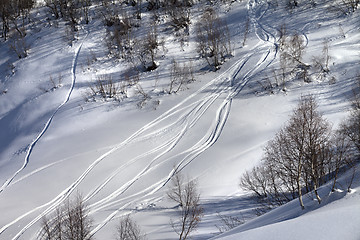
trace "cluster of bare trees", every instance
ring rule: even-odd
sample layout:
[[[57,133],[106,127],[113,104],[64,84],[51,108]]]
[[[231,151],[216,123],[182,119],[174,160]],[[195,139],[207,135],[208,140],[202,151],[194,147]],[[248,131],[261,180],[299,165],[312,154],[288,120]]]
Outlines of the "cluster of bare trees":
[[[126,74],[123,77],[115,78],[111,75],[101,75],[97,76],[95,82],[89,86],[89,91],[84,97],[86,101],[95,101],[99,99],[107,101],[110,100],[120,101],[128,97],[128,89],[133,86],[137,86],[137,88],[141,88],[139,84],[139,78],[140,78],[138,74],[134,74],[130,75]],[[146,94],[145,92],[142,94]]]
[[[78,194],[74,201],[67,200],[63,205],[58,207],[52,215],[43,217],[42,222],[42,227],[40,232],[38,238],[42,240],[91,240],[95,238],[92,236],[93,224],[93,220],[89,214],[89,208],[84,201],[82,197]],[[179,235],[179,240],[184,240],[189,238],[192,231],[196,229],[201,220],[203,213],[203,209],[200,203],[200,195],[197,189],[197,184],[194,180],[185,182],[184,178],[178,171],[172,178],[171,185],[168,190],[167,195],[169,199],[177,204],[178,219],[171,219],[171,225],[176,233]],[[141,230],[138,224],[128,215],[122,217],[117,225],[114,235],[115,239],[120,240],[146,240],[146,235]]]
[[[357,10],[360,4],[360,0],[335,0],[331,2],[331,7],[334,8],[341,13],[345,15],[351,14]],[[315,7],[319,1],[313,0],[286,0],[286,5],[287,9],[292,10],[301,6],[302,5],[307,4],[311,4],[311,6]]]
[[[89,9],[93,1],[89,0],[45,0],[45,3],[48,8],[51,15],[56,19],[62,18],[69,21],[74,25],[78,24],[80,20],[84,20],[87,25],[89,22]]]
[[[30,12],[34,5],[34,0],[2,0],[0,3],[0,16],[2,23],[2,28],[1,35],[6,41],[9,33],[14,30],[20,34],[25,34],[21,29],[24,25],[25,21],[28,20]]]
[[[72,202],[68,200],[64,205],[56,209],[55,214],[49,218],[44,216],[42,224],[42,230],[39,239],[44,240],[65,240],[69,239],[84,240],[89,240],[93,239],[90,233],[93,227],[92,224],[92,220],[88,214],[88,208],[81,197],[82,196],[77,196],[76,200]]]
[[[274,88],[279,87],[284,91],[286,91],[286,83],[293,79],[299,79],[305,82],[310,82],[311,80],[309,74],[309,72],[312,66],[308,64],[303,61],[303,57],[305,53],[306,48],[306,44],[305,37],[297,32],[291,33],[290,34],[285,24],[280,27],[279,32],[278,48],[279,54],[279,67],[272,70],[272,76],[264,78],[265,81],[257,81],[261,86],[263,90],[267,90],[271,93],[273,93]],[[326,45],[327,48],[324,47],[324,56],[314,58],[314,69],[319,72],[319,76],[324,76],[329,73],[329,61],[330,61],[328,45]]]
[[[106,27],[106,44],[109,51],[109,54],[117,58],[122,58],[126,60],[130,59],[130,56],[132,52],[134,41],[132,33],[132,29],[136,23],[133,14],[129,13],[122,5],[118,6],[111,2],[107,1],[102,1],[101,13],[104,23]]]
[[[302,210],[305,207],[302,199],[305,193],[313,192],[319,204],[321,203],[321,198],[318,192],[319,187],[332,179],[333,183],[333,191],[335,190],[338,173],[346,169],[355,169],[357,157],[354,157],[354,151],[360,152],[360,148],[358,148],[360,127],[359,123],[359,114],[352,116],[340,126],[338,131],[332,132],[330,123],[325,120],[318,110],[317,103],[313,96],[301,97],[300,102],[287,123],[266,146],[264,156],[260,165],[255,167],[250,171],[246,171],[241,178],[240,185],[242,188],[253,192],[266,207],[270,207],[280,205],[293,199],[298,198]],[[348,184],[348,190],[350,190],[352,179]]]
[[[286,91],[286,86],[289,81],[296,80],[300,80],[308,83],[315,79],[323,81],[326,80],[331,84],[336,81],[335,75],[331,74],[331,66],[335,63],[331,63],[331,59],[329,41],[324,38],[321,54],[312,57],[312,63],[306,63],[303,58],[306,51],[306,37],[298,32],[289,33],[289,31],[284,24],[280,27],[279,32],[278,48],[279,52],[278,56],[279,58],[279,67],[272,70],[271,75],[258,82],[264,90],[274,94],[274,89],[279,87],[284,91]]]
[[[350,14],[356,11],[358,8],[360,4],[360,0],[335,0],[333,4],[335,8],[341,12],[342,13],[346,15]]]
[[[153,70],[157,67],[156,60],[162,43],[158,36],[158,22],[161,15],[168,16],[167,24],[170,28],[174,30],[175,36],[178,36],[182,49],[189,36],[189,27],[191,23],[191,11],[194,1],[188,0],[175,0],[169,1],[149,0],[144,3],[140,1],[125,2],[118,4],[103,0],[102,3],[103,7],[102,14],[104,22],[107,27],[106,42],[110,55],[115,57],[124,59],[136,66],[139,62],[144,70]],[[221,19],[212,7],[208,7],[205,11],[199,23],[196,27],[196,38],[198,45],[198,52],[207,62],[213,69],[218,69],[224,60],[231,55],[231,51],[230,34],[226,22]],[[136,30],[141,24],[141,13],[146,10],[153,12],[151,24],[144,24],[147,30],[146,34],[141,33],[139,37]],[[131,5],[135,8],[130,8],[126,3]]]
[[[67,200],[64,205],[57,208],[52,216],[48,217],[43,217],[42,228],[39,237],[42,240],[90,240],[94,239],[91,233],[93,229],[93,220],[89,215],[89,209],[80,195],[78,195],[74,201]],[[139,227],[133,219],[128,215],[122,218],[121,218],[117,226],[116,232],[114,234],[116,240],[141,240],[145,239],[145,235],[141,231]]]
[[[161,42],[158,36],[158,29],[155,21],[146,25],[147,32],[137,37],[133,30],[134,27],[139,27],[140,11],[135,19],[133,12],[127,12],[131,10],[125,7],[119,7],[114,4],[103,2],[104,9],[102,13],[106,27],[107,25],[106,38],[106,44],[110,55],[114,57],[123,59],[131,63],[133,67],[139,70],[151,71],[157,68],[157,59],[160,48]],[[134,2],[135,9],[142,2]]]
[[[30,11],[34,6],[35,1],[31,0],[2,0],[0,3],[0,10],[1,32],[1,37],[5,40],[3,41],[8,41],[10,48],[17,54],[18,58],[23,58],[27,56],[29,47],[26,42],[25,39],[27,33],[25,28],[30,21]]]
[[[167,13],[170,17],[170,23],[173,28],[177,31],[184,30],[188,35],[188,29],[190,24],[191,14],[191,7],[194,3],[190,0],[174,0],[170,1],[167,1],[166,10]]]
[[[216,71],[219,67],[227,57],[231,56],[232,52],[231,47],[230,34],[226,22],[220,18],[218,16],[216,12],[213,8],[209,7],[204,12],[201,18],[196,27],[198,48],[198,51],[201,57],[202,57],[207,61],[208,65],[214,68]]]
[[[65,36],[70,45],[75,39],[75,34],[78,30],[78,25],[83,22],[87,24],[89,23],[90,19],[89,20],[90,13],[89,11],[92,4],[92,0],[45,0],[45,4],[49,11],[52,17],[56,19],[62,19],[68,22]]]
[[[125,82],[120,82],[120,83],[113,80],[111,75],[100,75],[102,76],[98,76],[94,84],[95,85],[90,85],[91,94],[88,96],[94,99],[98,96],[102,98],[104,100],[112,99],[119,100],[126,97],[127,95],[126,89]]]

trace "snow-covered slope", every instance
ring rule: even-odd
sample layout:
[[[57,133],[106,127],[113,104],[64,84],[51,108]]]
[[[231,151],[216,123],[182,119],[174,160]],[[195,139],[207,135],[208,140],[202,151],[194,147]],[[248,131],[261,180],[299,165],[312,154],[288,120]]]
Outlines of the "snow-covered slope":
[[[320,194],[323,199],[322,205],[318,204],[314,195],[310,194],[305,197],[305,202],[306,210],[300,210],[298,200],[294,200],[244,224],[238,227],[216,237],[213,239],[290,239],[303,239],[305,235],[307,239],[337,239],[341,238],[348,239],[359,239],[360,231],[358,227],[360,222],[359,187],[359,178],[358,176],[350,193],[339,189],[335,192],[331,192],[331,182],[320,189]],[[351,174],[345,174],[341,179],[339,185],[346,185],[351,177]]]
[[[90,83],[103,74],[122,75],[126,69],[126,63],[109,60],[106,56],[103,40],[105,31],[100,20],[94,20],[79,30],[77,40],[70,47],[63,39],[64,26],[62,22],[57,29],[45,20],[45,9],[41,8],[36,16],[40,24],[33,32],[29,57],[14,62],[14,73],[9,72],[6,65],[13,57],[5,44],[0,46],[1,88],[7,91],[0,95],[0,239],[33,239],[37,236],[43,216],[50,214],[68,198],[80,192],[90,208],[90,215],[94,220],[94,236],[97,240],[114,238],[115,227],[121,216],[131,212],[149,239],[175,239],[176,235],[172,230],[169,222],[174,213],[174,205],[166,199],[167,184],[176,169],[191,179],[197,179],[205,212],[202,223],[194,235],[194,239],[207,239],[214,236],[219,219],[217,213],[244,215],[249,219],[255,217],[251,210],[254,204],[238,186],[238,179],[244,171],[257,164],[261,157],[263,146],[285,122],[301,95],[311,93],[318,99],[321,113],[336,126],[347,114],[349,107],[348,99],[360,60],[359,49],[360,45],[359,10],[348,17],[328,10],[331,1],[320,1],[316,9],[305,3],[291,14],[280,4],[276,6],[274,1],[250,0],[219,8],[220,15],[227,19],[235,54],[216,72],[201,71],[205,65],[197,56],[193,38],[182,52],[179,43],[169,38],[165,45],[167,51],[156,71],[141,73],[140,84],[151,97],[143,109],[137,109],[138,96],[133,91],[122,102],[108,101],[87,102],[84,98]],[[308,207],[315,210],[302,214],[296,202],[291,202],[220,237],[224,239],[289,239],[289,234],[299,240],[302,233],[309,239],[335,239],[338,235],[348,239],[360,239],[359,231],[355,226],[359,221],[359,185],[355,184],[353,194],[333,193],[336,197],[329,196],[329,203],[316,208],[309,198]],[[301,33],[307,43],[305,58],[307,62],[322,52],[324,38],[328,40],[331,59],[331,74],[335,81],[313,79],[309,84],[298,80],[288,83],[286,92],[275,89],[273,94],[264,91],[259,83],[277,67],[279,29],[284,23],[290,31]],[[172,95],[162,93],[168,87],[170,66],[173,57],[181,63],[193,58],[196,82],[189,84],[188,89]],[[250,30],[245,46],[242,47],[246,18],[250,19]],[[98,61],[88,64],[95,53]],[[54,88],[50,76],[58,83]]]

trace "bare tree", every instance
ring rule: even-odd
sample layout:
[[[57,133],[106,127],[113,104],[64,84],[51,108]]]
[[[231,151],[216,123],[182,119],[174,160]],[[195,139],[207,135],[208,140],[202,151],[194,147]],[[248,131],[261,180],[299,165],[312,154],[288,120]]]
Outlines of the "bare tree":
[[[182,34],[188,34],[190,22],[190,17],[191,13],[190,8],[192,6],[192,2],[188,0],[177,0],[173,1],[168,1],[164,4],[166,4],[166,11],[170,18],[170,24],[174,29],[174,30],[178,32],[178,31],[182,30],[185,32]]]
[[[49,8],[49,11],[51,15],[55,17],[55,19],[61,18],[60,17],[60,5],[59,0],[45,0],[45,6]]]
[[[178,212],[179,216],[178,221],[171,220],[171,224],[174,230],[179,236],[179,240],[183,240],[189,237],[191,232],[195,230],[200,222],[203,214],[203,209],[200,204],[200,195],[197,191],[197,185],[194,180],[184,183],[184,178],[180,173],[176,173],[172,179],[172,184],[167,194],[169,199],[178,204],[179,210]]]
[[[81,196],[79,194],[73,202],[69,200],[62,206],[57,208],[54,216],[49,218],[45,217],[43,218],[42,229],[40,236],[40,239],[49,240],[65,240],[69,239],[76,240],[89,240],[93,239],[90,233],[92,229],[92,219],[88,215],[88,209]]]
[[[140,228],[136,223],[130,216],[129,214],[121,219],[118,226],[117,225],[116,239],[119,240],[142,240],[146,239],[144,235],[143,233],[142,235]]]
[[[299,4],[298,0],[288,0],[287,3],[287,7],[291,9],[298,7],[298,3]]]
[[[126,91],[125,84],[123,87],[121,84],[114,81],[111,75],[99,75],[101,76],[97,76],[95,83],[89,86],[90,90],[90,92],[88,98],[93,98],[100,97],[104,100],[112,99],[115,100],[121,100],[122,98],[126,98]]]
[[[137,83],[136,86],[136,91],[137,95],[139,95],[141,99],[140,100],[137,104],[137,105],[139,108],[143,108],[149,99],[151,99],[151,96],[146,92],[145,91],[140,84],[141,83]]]
[[[360,0],[335,0],[333,3],[333,5],[337,10],[346,15],[347,15],[354,12],[358,9],[358,7],[360,4]]]
[[[344,121],[340,127],[343,134],[345,134],[347,138],[348,138],[352,145],[356,150],[358,155],[360,155],[360,110],[356,109],[351,112],[351,113],[347,120]]]
[[[279,47],[280,67],[284,78],[286,78],[286,75],[290,73],[297,73],[298,77],[302,79],[306,82],[309,82],[310,80],[308,76],[308,71],[310,67],[309,65],[303,62],[303,56],[305,52],[306,45],[303,36],[297,33],[293,34],[288,34],[287,30],[285,25],[283,25],[280,30]]]
[[[247,39],[250,29],[250,17],[248,16],[246,21],[244,35],[242,45],[244,47],[246,43]]]
[[[197,39],[197,49],[201,57],[205,58],[208,64],[216,70],[217,70],[222,63],[226,58],[232,54],[230,38],[230,34],[226,22],[220,19],[213,8],[209,7],[204,12],[201,19],[197,25],[196,29]]]
[[[10,0],[3,0],[1,1],[0,2],[0,15],[2,22],[2,36],[6,42],[8,34],[8,33],[10,30],[10,19],[13,13],[13,8],[12,1]]]
[[[219,213],[217,214],[221,222],[221,225],[216,225],[220,233],[223,233],[228,231],[236,227],[245,223],[245,221],[243,217],[241,218],[234,216],[226,216]]]
[[[131,17],[129,15],[127,8],[120,7],[116,8],[112,5],[105,7],[102,14],[104,19],[104,24],[107,26],[106,31],[106,44],[109,50],[109,54],[117,58],[122,58],[128,60],[131,58],[133,49],[133,40],[132,27],[133,25]]]
[[[92,4],[91,0],[79,0],[81,11],[81,13],[84,19],[86,24],[88,24],[90,19],[89,18],[89,11]]]
[[[317,109],[317,104],[313,96],[306,97],[302,97],[298,105],[294,110],[292,115],[287,123],[266,146],[262,166],[256,168],[250,173],[246,171],[241,180],[241,186],[245,189],[252,191],[257,195],[267,197],[269,204],[281,204],[291,199],[287,196],[289,195],[293,198],[298,197],[301,208],[305,208],[303,201],[303,191],[314,191],[320,205],[321,199],[318,193],[318,188],[322,183],[332,156],[330,136],[331,132],[330,124],[324,119]]]
[[[329,168],[333,176],[333,182],[331,191],[334,192],[336,187],[336,185],[340,171],[342,167],[346,166],[352,157],[349,150],[351,146],[350,142],[347,138],[347,137],[341,129],[336,132],[336,133],[333,137],[333,147],[331,160]]]
[[[263,198],[267,197],[268,193],[268,179],[266,169],[262,164],[261,166],[257,166],[253,167],[251,171],[245,171],[245,172],[240,179],[240,184],[239,182],[240,187],[246,190],[251,191],[255,193],[257,197]]]
[[[329,74],[330,70],[329,65],[331,57],[330,58],[329,51],[329,45],[327,40],[325,40],[323,44],[322,55],[318,57],[314,57],[313,60],[313,65],[316,70],[317,70],[319,79],[323,79],[326,78],[327,74]]]
[[[355,78],[355,85],[353,86],[352,93],[352,100],[351,98],[352,105],[354,110],[360,110],[360,72]]]
[[[190,82],[194,81],[193,70],[190,62],[190,65],[184,63],[180,65],[173,58],[172,65],[172,66],[170,70],[170,82],[168,92],[169,94],[178,92],[181,89],[186,86],[186,84],[190,83]]]
[[[304,139],[298,139],[294,136],[296,140],[300,140],[304,145],[304,170],[310,177],[313,184],[314,192],[319,203],[321,203],[321,199],[316,189],[320,186],[319,182],[324,175],[324,161],[327,161],[322,157],[327,155],[329,147],[329,143],[331,131],[330,125],[317,110],[318,106],[313,96],[309,96],[302,99],[298,107],[295,111],[294,116],[292,120],[296,129],[297,134],[305,133],[304,135]]]

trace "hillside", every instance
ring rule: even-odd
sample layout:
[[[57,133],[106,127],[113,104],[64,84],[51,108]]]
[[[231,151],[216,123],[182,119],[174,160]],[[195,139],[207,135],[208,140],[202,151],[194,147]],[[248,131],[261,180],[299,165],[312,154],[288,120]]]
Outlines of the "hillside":
[[[300,209],[297,198],[258,217],[255,210],[260,206],[252,195],[239,187],[239,180],[244,172],[260,163],[265,146],[285,124],[302,96],[312,94],[318,102],[319,110],[335,130],[348,115],[360,67],[360,38],[359,9],[344,8],[343,1],[322,0],[298,1],[297,6],[290,6],[286,0],[212,1],[195,1],[184,13],[190,13],[190,22],[179,30],[171,22],[172,10],[150,9],[151,1],[144,1],[137,9],[128,1],[94,1],[87,7],[88,19],[80,17],[74,26],[68,19],[54,16],[44,2],[38,2],[29,12],[30,20],[23,24],[27,34],[22,38],[16,38],[16,29],[9,33],[9,39],[0,38],[0,239],[38,239],[44,216],[53,216],[57,208],[80,194],[89,208],[89,215],[93,221],[92,236],[96,239],[115,239],[116,227],[123,216],[131,215],[148,239],[177,239],[170,223],[175,217],[179,207],[166,196],[175,172],[179,172],[189,180],[196,180],[204,213],[200,226],[191,234],[193,239],[290,239],[359,239],[360,217],[360,174],[358,168],[349,194],[347,189],[352,169],[341,173],[336,191],[331,193],[331,183],[324,184],[319,191],[323,201],[321,205],[317,203],[312,192],[304,196],[305,210]],[[221,32],[218,45],[219,60],[209,50],[212,45],[199,49],[199,28],[213,17]],[[297,36],[301,45],[299,63],[282,63],[281,36]],[[223,223],[218,214],[244,219],[244,224],[220,235],[218,227]],[[11,46],[13,40],[18,44],[26,43],[26,56],[20,56]],[[323,72],[316,62],[320,63],[329,71]],[[120,19],[105,18],[114,14]],[[100,83],[105,83],[105,94],[101,87]]]

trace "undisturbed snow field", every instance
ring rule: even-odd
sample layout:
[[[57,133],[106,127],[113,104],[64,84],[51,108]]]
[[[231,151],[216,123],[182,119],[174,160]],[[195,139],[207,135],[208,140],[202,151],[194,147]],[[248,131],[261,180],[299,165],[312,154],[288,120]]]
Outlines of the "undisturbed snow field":
[[[359,10],[348,16],[327,10],[331,1],[320,1],[315,10],[306,4],[291,13],[273,1],[250,0],[219,8],[220,14],[228,23],[235,55],[226,61],[217,72],[206,71],[205,62],[197,58],[193,39],[182,52],[178,42],[172,40],[166,41],[167,54],[159,61],[159,67],[153,71],[140,74],[140,84],[151,97],[143,109],[137,108],[138,96],[129,91],[129,97],[120,102],[110,101],[85,102],[85,97],[89,84],[102,74],[122,74],[126,69],[126,63],[107,59],[103,42],[104,32],[101,21],[93,21],[80,30],[76,41],[70,47],[63,39],[63,23],[56,28],[49,25],[44,16],[44,8],[37,15],[41,25],[32,32],[30,56],[17,61],[5,44],[0,45],[0,88],[8,92],[0,95],[0,239],[36,239],[43,216],[51,213],[68,198],[80,192],[90,208],[90,215],[94,220],[94,238],[99,239],[113,239],[118,219],[130,212],[149,239],[177,239],[170,225],[170,218],[175,216],[175,205],[167,200],[168,181],[176,168],[189,178],[197,180],[204,212],[202,223],[193,235],[193,239],[208,239],[216,236],[220,222],[218,214],[245,217],[246,223],[216,238],[218,239],[360,239],[360,171],[354,181],[351,193],[346,193],[347,173],[340,178],[339,191],[330,194],[330,186],[322,186],[320,193],[325,201],[319,206],[310,195],[305,197],[306,211],[301,211],[297,201],[292,201],[257,218],[252,210],[257,204],[238,187],[239,178],[243,172],[257,164],[261,159],[263,147],[284,124],[302,95],[313,94],[319,103],[320,110],[335,128],[347,115],[350,108],[349,99],[354,78],[360,67],[360,37]],[[315,73],[310,84],[297,80],[288,83],[285,91],[276,88],[272,94],[262,89],[259,83],[278,66],[278,30],[284,22],[290,31],[301,33],[307,43],[304,60],[310,63],[313,57],[321,54],[324,40],[328,40],[331,59],[330,73],[335,81],[328,79],[318,80]],[[187,89],[171,95],[162,93],[169,83],[169,67],[174,56],[181,63],[193,58],[196,82],[189,84]],[[242,46],[246,17],[250,19],[250,29],[245,46]],[[51,90],[50,75],[55,79],[62,79],[58,88]],[[87,63],[95,52],[99,59],[88,67]],[[15,72],[11,74],[6,65],[13,60]]]

